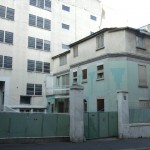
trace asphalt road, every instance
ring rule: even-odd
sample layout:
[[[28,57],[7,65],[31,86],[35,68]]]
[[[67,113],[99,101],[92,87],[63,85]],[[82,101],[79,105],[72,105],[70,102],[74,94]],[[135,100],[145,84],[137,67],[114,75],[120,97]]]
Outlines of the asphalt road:
[[[77,143],[61,142],[57,143],[41,144],[28,144],[10,145],[0,145],[0,150],[150,150],[150,138],[145,138],[141,139],[127,139],[123,140],[113,139],[107,139],[95,140],[87,141],[83,143]]]

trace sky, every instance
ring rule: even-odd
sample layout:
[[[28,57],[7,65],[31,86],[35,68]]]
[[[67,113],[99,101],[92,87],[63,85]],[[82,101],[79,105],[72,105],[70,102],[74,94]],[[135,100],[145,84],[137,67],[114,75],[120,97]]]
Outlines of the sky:
[[[150,0],[101,0],[103,7],[105,11],[105,19],[102,20],[102,27],[112,27],[129,26],[134,28],[138,28],[148,24],[150,24]]]

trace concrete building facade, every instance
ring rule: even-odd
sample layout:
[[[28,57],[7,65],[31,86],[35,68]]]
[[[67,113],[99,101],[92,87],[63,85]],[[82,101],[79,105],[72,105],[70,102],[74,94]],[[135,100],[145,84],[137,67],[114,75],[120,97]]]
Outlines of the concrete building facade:
[[[46,90],[46,84],[45,84],[47,77],[49,77],[52,71],[56,67],[53,67],[53,62],[51,62],[51,57],[54,55],[68,50],[68,45],[73,42],[82,38],[98,30],[100,25],[101,7],[100,2],[96,0],[66,0],[20,0],[11,0],[7,1],[5,0],[1,0],[0,3],[0,104],[1,110],[14,110],[24,112],[33,112],[46,111],[47,107]]]

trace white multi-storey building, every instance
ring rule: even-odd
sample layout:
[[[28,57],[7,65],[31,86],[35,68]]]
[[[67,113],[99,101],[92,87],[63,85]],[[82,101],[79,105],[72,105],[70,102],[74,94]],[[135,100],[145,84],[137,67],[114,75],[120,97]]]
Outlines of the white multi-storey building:
[[[51,61],[51,57],[68,49],[69,44],[78,40],[98,30],[100,25],[101,17],[101,6],[100,1],[96,0],[8,0],[1,0],[0,3],[0,106],[1,110],[10,110],[23,111],[30,112],[45,111],[47,107],[47,102],[45,94],[45,80],[47,76],[49,76],[55,66],[52,65]]]

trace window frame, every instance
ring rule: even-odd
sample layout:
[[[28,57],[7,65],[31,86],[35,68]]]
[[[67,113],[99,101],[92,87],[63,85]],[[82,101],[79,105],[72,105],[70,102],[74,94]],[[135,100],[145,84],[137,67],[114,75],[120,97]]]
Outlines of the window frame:
[[[62,5],[62,10],[65,11],[70,12],[70,7],[63,4]]]
[[[94,21],[97,21],[97,17],[93,15],[90,15],[90,19]]]
[[[86,83],[87,81],[87,75],[88,77],[87,72],[87,68],[83,68],[85,69],[82,69],[82,83]]]
[[[104,80],[104,65],[102,64],[98,65],[97,66],[97,80]]]
[[[105,103],[104,98],[97,98],[97,112],[104,112],[105,108]],[[102,106],[99,105],[102,103]],[[102,102],[101,103],[101,101],[102,101]]]
[[[78,72],[77,71],[73,71],[73,83],[77,83],[78,79],[77,81]]]
[[[73,55],[74,59],[76,57],[78,57],[78,45],[77,45],[73,47]]]
[[[62,24],[62,29],[69,30],[70,30],[70,25],[63,23]]]
[[[63,54],[65,55],[60,56],[59,58],[60,66],[66,65],[67,63],[67,55]]]
[[[103,33],[99,35],[96,37],[96,49],[99,50],[104,48],[104,34]]]

